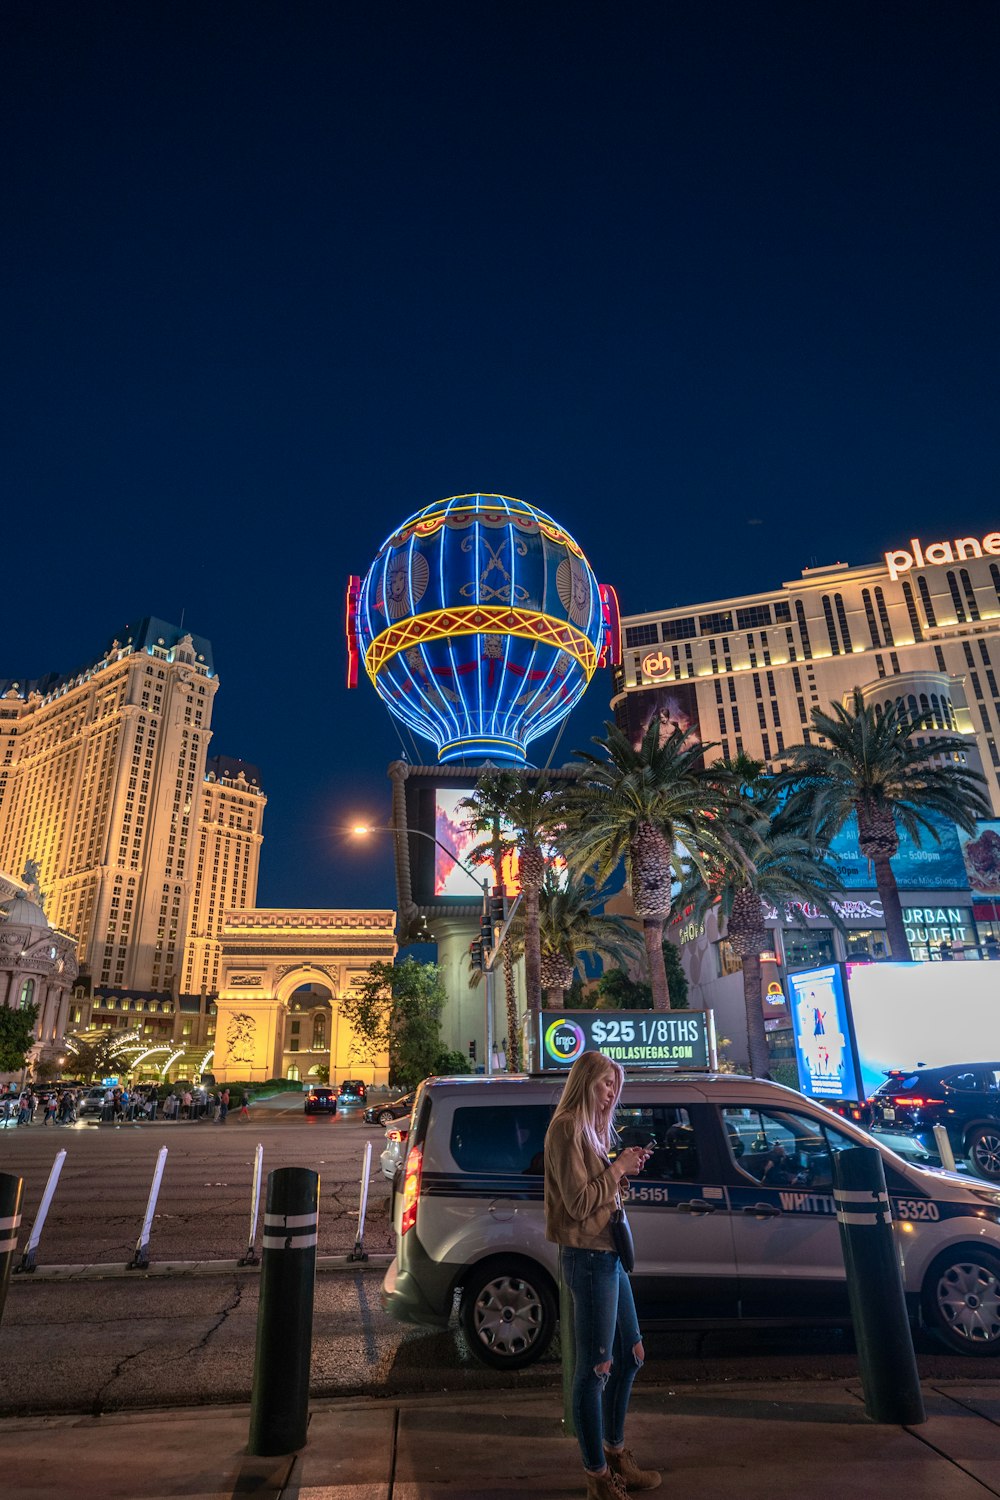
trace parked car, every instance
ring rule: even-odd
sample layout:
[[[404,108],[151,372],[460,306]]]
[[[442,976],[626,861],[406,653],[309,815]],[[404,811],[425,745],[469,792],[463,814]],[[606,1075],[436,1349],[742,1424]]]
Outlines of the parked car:
[[[1000,1062],[950,1064],[946,1066],[891,1072],[869,1101],[873,1134],[891,1133],[915,1138],[927,1151],[936,1151],[934,1125],[944,1125],[956,1162],[966,1161],[971,1171],[990,1182],[1000,1183]]]
[[[410,1115],[415,1097],[415,1091],[388,1102],[371,1105],[366,1108],[363,1116],[365,1123],[372,1124],[387,1125],[395,1119]]]
[[[407,1140],[409,1132],[409,1122],[401,1125],[391,1124],[385,1130],[386,1144],[380,1156],[381,1173],[391,1182],[395,1180],[396,1174],[405,1157]]]
[[[897,1247],[910,1319],[927,1325],[950,1349],[972,1355],[1000,1355],[1000,1189],[903,1160],[876,1137],[782,1085],[735,1075],[649,1075],[628,1077],[616,1121],[622,1145],[655,1143],[644,1171],[631,1182],[628,1205],[637,1256],[632,1282],[641,1326],[847,1325],[850,1315],[842,1250],[832,1192],[832,1156],[841,1149],[878,1144],[891,1201]],[[545,1239],[542,1174],[544,1134],[564,1081],[559,1076],[429,1079],[417,1091],[400,1191],[393,1195],[396,1254],[383,1280],[382,1307],[398,1320],[445,1328],[458,1291],[459,1315],[472,1352],[484,1363],[509,1370],[529,1364],[546,1350],[557,1321],[557,1250]],[[778,1145],[784,1148],[781,1178],[768,1167]]]
[[[310,1089],[304,1101],[304,1114],[321,1113],[328,1113],[336,1110],[338,1099],[336,1091],[330,1087],[317,1086]]]
[[[336,1102],[338,1107],[348,1107],[365,1104],[367,1096],[367,1088],[364,1082],[360,1080],[345,1080],[341,1083]]]

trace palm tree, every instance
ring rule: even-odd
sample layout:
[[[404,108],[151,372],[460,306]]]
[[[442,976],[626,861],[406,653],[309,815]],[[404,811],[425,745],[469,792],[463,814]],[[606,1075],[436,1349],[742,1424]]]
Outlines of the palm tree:
[[[522,893],[526,1002],[529,1011],[539,1011],[542,1001],[541,953],[539,929],[539,904],[549,865],[545,850],[552,847],[561,830],[560,800],[553,791],[545,775],[531,776],[519,773],[505,805],[509,845],[516,850],[518,858],[518,879]]]
[[[842,892],[835,871],[812,842],[792,825],[781,807],[781,795],[764,772],[764,765],[742,756],[733,761],[715,762],[710,770],[729,790],[732,801],[727,823],[731,844],[721,859],[712,859],[708,881],[695,873],[683,888],[677,904],[692,905],[696,920],[703,919],[709,908],[717,903],[725,919],[728,941],[741,962],[750,1066],[754,1077],[769,1077],[769,1055],[761,1002],[761,954],[771,946],[766,926],[765,903],[781,911],[792,900],[817,907],[839,925],[839,919],[831,900]]]
[[[516,773],[491,767],[481,775],[473,792],[458,805],[469,814],[467,825],[473,833],[485,836],[482,842],[470,851],[469,860],[476,865],[490,864],[493,870],[495,890],[502,892],[504,888],[503,861],[511,846],[505,827],[508,806],[517,789]],[[520,1066],[520,1035],[512,945],[508,942],[503,945],[503,964],[508,1041],[511,1057],[516,1069]]]
[[[722,821],[727,799],[717,783],[709,778],[703,768],[704,745],[692,733],[675,729],[663,738],[660,720],[653,718],[637,748],[617,726],[607,723],[605,737],[593,740],[604,754],[576,751],[583,764],[578,783],[566,794],[564,847],[574,869],[590,873],[602,884],[624,859],[636,916],[641,922],[655,1010],[670,1010],[670,999],[662,949],[664,926],[671,907],[672,882],[683,878],[689,867],[705,872],[707,855],[721,854],[727,842]]]
[[[584,953],[596,954],[621,970],[628,967],[643,952],[643,944],[634,928],[623,917],[604,914],[599,910],[610,893],[571,876],[561,885],[550,876],[542,887],[539,904],[540,970],[548,1006],[560,1006],[576,972],[581,971],[578,959]]]
[[[963,764],[969,743],[961,736],[936,732],[922,740],[920,734],[932,726],[931,714],[909,714],[900,701],[888,706],[865,704],[860,688],[854,687],[847,706],[835,702],[832,715],[814,707],[812,714],[813,728],[825,743],[795,746],[788,752],[789,770],[778,780],[792,790],[787,806],[788,817],[801,816],[812,838],[829,843],[853,814],[857,820],[860,850],[872,863],[884,913],[891,955],[898,960],[911,958],[892,860],[898,850],[900,827],[920,846],[922,832],[940,842],[932,814],[951,821],[971,834],[977,819],[991,816],[983,775]]]

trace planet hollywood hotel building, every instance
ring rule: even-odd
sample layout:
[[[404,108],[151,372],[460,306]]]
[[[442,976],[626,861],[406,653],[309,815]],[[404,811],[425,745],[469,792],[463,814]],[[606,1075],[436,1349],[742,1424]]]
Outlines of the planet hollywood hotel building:
[[[845,563],[803,569],[801,577],[765,592],[627,616],[622,619],[624,652],[614,705],[619,724],[636,738],[655,715],[697,731],[713,748],[709,759],[745,752],[777,769],[790,745],[809,741],[811,709],[827,709],[858,685],[866,701],[882,705],[901,697],[910,708],[931,711],[937,728],[967,737],[969,762],[983,772],[995,815],[1000,811],[1000,531],[933,542],[914,537],[873,564],[853,567]],[[966,841],[948,830],[943,847],[903,848],[896,862],[915,956],[937,957],[942,943],[956,955],[991,957],[1000,932],[1000,824],[985,831],[966,859]],[[777,956],[796,969],[833,958],[885,954],[878,898],[858,849],[849,843],[839,851],[853,869],[845,908],[846,938],[815,919],[804,930],[785,924],[776,942]],[[722,942],[715,969],[724,971],[732,961]]]

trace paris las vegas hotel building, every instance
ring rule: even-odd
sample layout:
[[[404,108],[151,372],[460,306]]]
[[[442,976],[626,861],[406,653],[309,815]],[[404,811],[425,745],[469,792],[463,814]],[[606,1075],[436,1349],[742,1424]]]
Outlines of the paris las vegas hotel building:
[[[983,773],[996,818],[1000,810],[1000,533],[928,542],[915,537],[870,565],[839,564],[803,569],[801,577],[762,592],[623,617],[623,658],[614,705],[618,720],[634,737],[655,713],[697,730],[705,741],[718,745],[709,758],[745,753],[777,769],[790,745],[810,741],[810,710],[842,700],[857,684],[867,702],[882,704],[902,698],[911,708],[933,712],[935,726],[967,736],[968,762]],[[885,956],[876,897],[859,891],[848,933],[802,933],[784,924],[783,941],[789,968],[840,957]],[[950,933],[946,915],[938,935],[977,952],[987,937],[1000,937],[995,906],[976,905],[967,889],[948,892],[902,891],[903,903],[918,914],[933,901],[935,912],[962,912]],[[919,956],[934,956],[932,935],[929,944]]]
[[[212,1047],[223,911],[255,906],[265,800],[255,767],[219,756],[208,758],[213,701],[218,685],[209,642],[153,617],[125,629],[91,664],[74,673],[33,680],[0,679],[0,870],[17,878],[28,860],[36,861],[48,924],[75,939],[81,972],[64,1021],[68,1029],[138,1027],[146,1041],[202,1050]]]

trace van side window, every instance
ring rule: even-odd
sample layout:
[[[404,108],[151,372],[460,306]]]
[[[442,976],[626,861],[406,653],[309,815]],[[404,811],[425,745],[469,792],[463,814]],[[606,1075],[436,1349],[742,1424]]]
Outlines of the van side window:
[[[700,1164],[696,1135],[686,1109],[682,1107],[634,1105],[630,1103],[618,1107],[614,1124],[620,1137],[620,1149],[633,1145],[653,1144],[652,1154],[642,1174],[642,1181],[700,1181]]]
[[[461,1171],[472,1173],[510,1173],[518,1175],[541,1175],[545,1135],[552,1112],[549,1104],[533,1105],[526,1103],[504,1108],[460,1107],[455,1110],[452,1123],[450,1146],[452,1156]]]
[[[778,1187],[830,1188],[832,1184],[831,1152],[849,1148],[858,1144],[826,1123],[781,1108],[764,1110],[726,1106],[720,1112],[731,1155],[741,1171],[763,1186]]]

